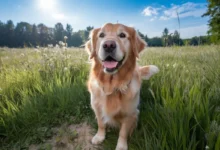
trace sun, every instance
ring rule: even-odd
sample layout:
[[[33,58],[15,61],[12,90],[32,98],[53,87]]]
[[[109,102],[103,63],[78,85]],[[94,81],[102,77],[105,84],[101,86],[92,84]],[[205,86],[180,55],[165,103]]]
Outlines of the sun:
[[[56,0],[38,0],[38,2],[39,8],[43,10],[44,11],[51,11],[55,9],[56,7]]]

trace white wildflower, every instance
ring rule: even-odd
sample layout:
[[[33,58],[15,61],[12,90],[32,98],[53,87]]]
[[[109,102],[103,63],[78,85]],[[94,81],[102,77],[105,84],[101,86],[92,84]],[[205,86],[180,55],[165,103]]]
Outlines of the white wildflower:
[[[209,146],[207,145],[206,144],[205,149],[209,149]]]
[[[55,48],[59,48],[59,46],[60,45],[56,44]]]
[[[41,51],[37,49],[35,49],[33,50],[37,53],[41,53]]]
[[[67,39],[69,38],[66,36],[64,36],[65,41]]]
[[[173,65],[173,68],[176,68],[177,64],[175,62]]]
[[[41,47],[37,46],[35,47],[38,49]]]
[[[21,53],[20,56],[23,57],[26,55],[23,53]]]
[[[64,71],[67,71],[69,69],[66,67],[64,67]]]
[[[66,44],[61,41],[59,41],[59,45],[62,46],[63,46],[65,45]]]
[[[53,44],[48,44],[48,48],[53,48]]]

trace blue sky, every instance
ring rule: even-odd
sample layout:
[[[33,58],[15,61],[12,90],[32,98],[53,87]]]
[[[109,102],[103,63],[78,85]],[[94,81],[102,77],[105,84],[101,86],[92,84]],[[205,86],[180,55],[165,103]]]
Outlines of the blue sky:
[[[134,27],[150,37],[157,36],[161,36],[163,30],[166,26],[171,33],[179,28],[178,24],[177,13],[178,12],[180,19],[180,24],[181,28],[180,31],[182,39],[194,36],[205,35],[208,29],[207,23],[208,21],[208,17],[201,18],[201,14],[205,13],[207,4],[206,0],[190,0],[192,1],[184,0],[159,0],[155,1],[151,0],[11,0],[3,1],[0,1],[0,20],[4,22],[10,19],[14,21],[15,24],[21,21],[25,21],[34,24],[44,23],[46,26],[53,27],[57,22],[61,22],[64,26],[67,23],[71,24],[74,30],[84,29],[90,25],[95,27],[99,27],[108,22],[116,23],[117,22]]]

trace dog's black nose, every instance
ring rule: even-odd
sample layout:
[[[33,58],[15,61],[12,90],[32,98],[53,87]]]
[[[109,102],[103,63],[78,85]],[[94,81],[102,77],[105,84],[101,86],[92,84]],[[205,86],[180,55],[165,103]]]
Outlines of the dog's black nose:
[[[112,53],[116,48],[116,42],[111,40],[107,41],[105,41],[103,45],[104,50],[109,53]]]

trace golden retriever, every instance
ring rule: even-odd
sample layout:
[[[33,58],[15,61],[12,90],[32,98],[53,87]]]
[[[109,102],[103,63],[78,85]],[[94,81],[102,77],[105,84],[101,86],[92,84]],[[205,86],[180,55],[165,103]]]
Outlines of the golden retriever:
[[[102,28],[93,29],[90,34],[90,40],[86,44],[86,49],[89,53],[92,64],[88,83],[88,87],[91,97],[91,104],[96,116],[98,124],[98,130],[96,134],[92,139],[92,144],[100,144],[105,138],[106,130],[106,125],[116,126],[120,127],[120,131],[118,140],[116,150],[128,150],[127,137],[131,134],[137,123],[139,111],[138,109],[140,88],[141,88],[142,79],[148,79],[160,70],[156,66],[152,65],[141,67],[138,66],[136,62],[140,52],[145,48],[146,44],[139,36],[134,28],[119,24],[114,24],[108,23],[101,27]]]

